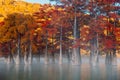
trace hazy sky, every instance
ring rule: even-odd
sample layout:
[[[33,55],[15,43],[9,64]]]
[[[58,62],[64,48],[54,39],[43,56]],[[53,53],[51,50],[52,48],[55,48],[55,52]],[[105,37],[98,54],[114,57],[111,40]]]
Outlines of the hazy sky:
[[[26,0],[24,1],[35,3],[41,3],[42,4],[49,3],[49,0]]]

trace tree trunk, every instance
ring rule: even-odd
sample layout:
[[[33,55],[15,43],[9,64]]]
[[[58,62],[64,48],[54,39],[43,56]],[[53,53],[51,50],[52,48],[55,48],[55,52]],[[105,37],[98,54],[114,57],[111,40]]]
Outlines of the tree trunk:
[[[112,65],[117,65],[117,59],[116,54],[116,50],[117,49],[113,49],[113,54]],[[114,20],[114,29],[116,26],[116,22]],[[114,34],[114,39],[116,39],[115,35]],[[114,48],[117,46],[115,44]],[[116,15],[116,12],[115,13]]]
[[[100,52],[98,52],[97,59],[97,63],[99,63]]]
[[[81,59],[80,61],[81,57],[80,52],[80,47],[75,47],[73,48],[72,59],[72,64],[75,65],[80,65]],[[73,34],[74,39],[73,44],[73,45],[77,44],[77,41],[76,40],[80,38],[80,32],[78,27],[77,20],[76,11],[77,13],[76,6],[75,9],[75,14],[74,21]]]
[[[96,64],[99,63],[99,40],[98,39],[99,37],[97,32],[96,39],[96,48],[98,49],[96,49],[95,62]]]
[[[59,60],[59,64],[62,64],[62,27],[60,27],[60,53]]]
[[[70,62],[71,58],[71,51],[72,50],[68,49],[67,58],[68,56],[68,62]]]
[[[41,50],[39,48],[38,57],[38,61],[40,62],[41,57],[40,53],[41,55]]]
[[[55,63],[55,55],[53,51],[52,56],[52,62]]]
[[[13,63],[13,56],[11,50],[11,43],[9,43],[9,54],[7,60],[7,64],[11,63],[12,61]]]
[[[117,58],[116,53],[116,49],[113,50],[112,61],[112,65],[117,65]]]
[[[32,62],[32,47],[31,42],[29,48],[29,52],[28,59],[30,65]]]
[[[48,36],[48,32],[46,30],[46,42],[45,55],[45,64],[48,64],[48,38],[47,40]]]
[[[52,51],[52,62],[55,63],[55,55],[54,51]],[[53,34],[52,37],[52,50],[55,50],[54,49],[54,45],[53,42],[54,44],[53,39]]]
[[[18,64],[20,64],[20,49],[21,51],[20,47],[21,39],[20,38],[20,34],[18,34],[18,39],[17,50],[17,54],[15,59],[15,63]]]
[[[94,61],[95,54],[95,50],[94,47],[95,49],[95,45],[94,42],[95,44],[95,39],[93,38],[94,39],[90,40],[91,49],[90,50],[90,65],[93,65]]]
[[[90,59],[90,64],[94,65],[94,66],[98,63],[99,59],[98,61],[99,57],[99,45],[98,36],[99,38],[98,34],[98,32],[96,36],[96,37],[93,38],[90,43],[91,44],[91,48]]]
[[[105,61],[106,65],[111,65],[112,61],[112,55],[111,51],[108,51],[107,55],[106,53],[106,57]]]
[[[25,48],[24,59],[24,64],[28,64],[28,56],[26,46]]]
[[[110,54],[106,53],[105,64],[108,64],[108,59],[109,55]]]
[[[89,61],[91,66],[93,62],[93,56],[94,58],[93,51],[91,49],[90,54],[90,60]]]

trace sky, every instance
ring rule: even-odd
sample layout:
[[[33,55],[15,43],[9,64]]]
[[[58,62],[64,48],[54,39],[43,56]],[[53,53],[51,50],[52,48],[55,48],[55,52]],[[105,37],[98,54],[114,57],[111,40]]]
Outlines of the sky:
[[[42,4],[49,3],[49,0],[25,0],[25,1],[33,3],[41,3]]]

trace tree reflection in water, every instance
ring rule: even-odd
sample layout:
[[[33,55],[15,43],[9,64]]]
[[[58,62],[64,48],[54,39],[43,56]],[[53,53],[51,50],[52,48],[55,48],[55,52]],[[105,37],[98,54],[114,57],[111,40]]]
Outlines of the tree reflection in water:
[[[115,66],[113,66],[102,64],[97,64],[96,66],[92,66],[88,64],[82,64],[79,66],[72,65],[67,63],[65,64],[60,65],[58,64],[51,64],[45,65],[41,63],[37,64],[39,63],[34,63],[30,65],[26,65],[22,64],[20,65],[8,64],[10,65],[6,64],[2,64],[0,63],[1,64],[0,67],[0,80],[120,80],[120,76],[119,78],[120,72],[119,65]]]

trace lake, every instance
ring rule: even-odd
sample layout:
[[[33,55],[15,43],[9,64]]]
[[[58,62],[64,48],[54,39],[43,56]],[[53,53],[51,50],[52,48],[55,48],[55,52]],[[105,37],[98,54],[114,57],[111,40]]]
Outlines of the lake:
[[[55,64],[51,63],[47,65],[46,65],[43,63],[34,62],[33,64],[29,65],[19,64],[21,65],[9,64],[9,65],[4,62],[2,61],[4,60],[0,60],[0,80],[120,80],[120,66],[118,62],[118,65],[117,66],[113,66],[107,65],[107,66],[103,63],[101,63],[95,66],[92,66],[87,63],[87,59],[86,58],[86,62],[81,64],[80,66],[77,66],[69,64],[66,62],[61,65],[60,65],[56,63]],[[119,59],[117,60],[119,61]]]

